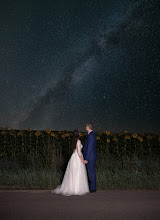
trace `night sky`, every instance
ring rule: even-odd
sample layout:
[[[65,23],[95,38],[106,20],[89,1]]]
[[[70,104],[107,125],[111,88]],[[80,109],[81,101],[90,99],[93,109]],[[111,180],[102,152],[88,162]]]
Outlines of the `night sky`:
[[[159,132],[160,116],[160,95],[159,91],[160,85],[160,54],[159,50],[160,20],[159,5],[158,0],[83,0],[25,0],[8,0],[1,1],[0,10],[0,95],[0,126],[6,126],[17,129],[24,129],[28,127],[35,129],[68,130],[78,129],[84,131],[86,122],[93,122],[94,130],[99,132],[107,130],[114,132],[125,130],[132,132]]]

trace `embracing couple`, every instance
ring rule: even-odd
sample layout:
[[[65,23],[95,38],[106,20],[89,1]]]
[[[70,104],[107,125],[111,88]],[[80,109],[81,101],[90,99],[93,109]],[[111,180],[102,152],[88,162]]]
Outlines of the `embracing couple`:
[[[95,167],[97,156],[96,144],[97,144],[96,136],[93,130],[93,126],[90,122],[86,125],[86,129],[88,133],[88,136],[85,142],[84,147],[84,149],[83,146],[80,140],[80,135],[77,129],[73,133],[73,140],[72,142],[73,152],[68,163],[63,179],[62,183],[55,189],[50,192],[59,194],[60,193],[66,196],[75,195],[82,195],[91,192],[96,192],[96,178]],[[90,182],[88,185],[87,170],[89,175]],[[83,148],[83,154],[82,155],[81,149]],[[87,169],[86,171],[86,167],[87,165]]]

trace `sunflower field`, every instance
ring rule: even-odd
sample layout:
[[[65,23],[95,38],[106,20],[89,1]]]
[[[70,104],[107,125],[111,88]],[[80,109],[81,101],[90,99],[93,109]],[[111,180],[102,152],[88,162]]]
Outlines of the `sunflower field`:
[[[31,167],[38,170],[49,170],[53,173],[64,173],[68,161],[72,153],[72,148],[71,144],[72,140],[72,131],[62,131],[40,130],[33,130],[29,128],[22,130],[11,129],[7,127],[0,127],[0,155],[1,161],[7,161],[7,164],[11,163],[16,163],[20,169],[27,169]],[[108,174],[102,175],[104,168],[104,171],[111,169],[114,174],[116,169],[126,169],[130,172],[138,172],[139,161],[144,168],[144,158],[148,158],[145,164],[145,171],[147,165],[149,170],[149,161],[159,161],[160,155],[160,134],[136,133],[132,133],[125,131],[118,133],[113,133],[107,130],[105,133],[96,133],[97,141],[98,164],[96,170],[101,170],[99,174],[97,171],[97,176],[104,177],[100,184],[100,188],[103,188],[104,180]],[[80,138],[83,145],[87,136],[87,132],[80,132]],[[1,163],[2,171],[7,166]],[[0,174],[4,176],[5,171]],[[159,169],[159,163],[156,162],[157,165]],[[154,168],[155,173],[157,168]],[[104,188],[106,188],[105,184]]]

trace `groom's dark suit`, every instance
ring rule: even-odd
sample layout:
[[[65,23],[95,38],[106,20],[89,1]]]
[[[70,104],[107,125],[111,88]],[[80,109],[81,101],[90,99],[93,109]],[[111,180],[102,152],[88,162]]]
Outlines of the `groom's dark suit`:
[[[91,183],[90,184],[90,190],[96,190],[96,178],[95,167],[97,156],[97,152],[96,147],[97,141],[96,136],[94,132],[95,131],[91,131],[88,136],[85,142],[83,152],[84,159],[88,161],[87,166],[87,168],[89,175]]]

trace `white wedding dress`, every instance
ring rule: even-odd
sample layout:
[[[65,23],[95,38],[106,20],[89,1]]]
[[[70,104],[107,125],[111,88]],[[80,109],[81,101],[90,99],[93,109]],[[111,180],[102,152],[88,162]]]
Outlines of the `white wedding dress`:
[[[83,157],[81,150],[83,146],[81,143],[82,142],[78,139],[76,144],[76,148],[73,152],[67,165],[67,166],[63,179],[62,183],[58,187],[51,191],[53,193],[60,194],[60,193],[66,196],[75,195],[82,195],[90,192],[89,189],[87,174],[86,168],[84,163],[81,160],[79,156],[80,155],[82,155],[82,159]]]

